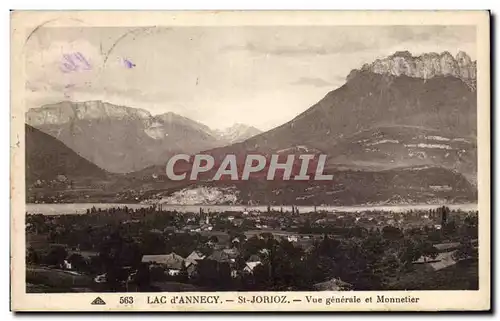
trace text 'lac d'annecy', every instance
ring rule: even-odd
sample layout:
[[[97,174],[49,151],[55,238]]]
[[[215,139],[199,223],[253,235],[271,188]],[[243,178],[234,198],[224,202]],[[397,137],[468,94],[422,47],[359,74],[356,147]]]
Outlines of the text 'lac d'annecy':
[[[322,154],[318,155],[311,154],[291,155],[285,155],[277,154],[269,155],[249,154],[242,156],[238,156],[234,154],[223,155],[223,157],[216,157],[206,154],[197,154],[192,156],[185,154],[177,154],[169,159],[166,166],[166,174],[169,179],[174,181],[187,180],[197,180],[199,179],[243,181],[255,178],[270,180],[285,180],[306,181],[310,180],[323,181],[332,180],[334,176],[324,173],[326,160],[327,156]]]

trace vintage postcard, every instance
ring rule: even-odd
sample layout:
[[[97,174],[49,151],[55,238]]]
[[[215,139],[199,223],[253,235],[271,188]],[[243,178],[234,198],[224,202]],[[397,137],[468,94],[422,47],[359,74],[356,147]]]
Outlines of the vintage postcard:
[[[490,68],[489,11],[228,12],[96,11],[15,11],[11,13],[11,235],[11,306],[14,311],[483,311],[490,309]]]

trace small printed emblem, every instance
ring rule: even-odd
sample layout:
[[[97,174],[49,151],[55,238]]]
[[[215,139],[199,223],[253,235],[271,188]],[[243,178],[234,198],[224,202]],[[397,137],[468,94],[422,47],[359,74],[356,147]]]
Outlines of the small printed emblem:
[[[98,297],[90,304],[95,305],[106,305],[105,301],[102,298]]]

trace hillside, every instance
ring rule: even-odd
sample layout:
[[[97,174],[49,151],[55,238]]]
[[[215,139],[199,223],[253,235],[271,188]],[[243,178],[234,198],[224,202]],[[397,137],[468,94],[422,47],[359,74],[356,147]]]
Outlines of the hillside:
[[[476,179],[477,167],[476,168],[477,148],[475,139],[449,136],[443,136],[442,131],[412,126],[387,126],[363,131],[341,139],[331,148],[328,167],[341,168],[381,170],[397,167],[418,166],[424,165],[431,166],[441,166],[462,174],[473,183]]]
[[[446,134],[456,137],[476,137],[476,93],[459,79],[452,77],[436,77],[426,81],[405,76],[390,76],[364,72],[360,72],[343,86],[329,93],[316,104],[289,122],[265,133],[249,139],[243,143],[232,146],[233,149],[257,150],[266,150],[270,151],[302,145],[306,145],[322,150],[327,151],[337,139],[365,130],[381,126],[417,126],[425,128],[439,130]]]
[[[474,202],[478,196],[474,187],[461,175],[440,167],[407,167],[380,171],[356,171],[352,170],[334,171],[329,171],[333,176],[333,181],[269,181],[261,179],[252,180],[245,182],[231,182],[227,181],[187,184],[162,191],[151,191],[143,195],[142,201],[164,202],[171,204],[193,205],[204,204],[289,205],[339,205],[425,204],[460,203]]]
[[[80,156],[61,142],[54,138],[28,125],[25,125],[26,155],[26,181],[28,185],[40,181],[50,181],[57,180],[62,181],[82,178],[89,179],[102,179],[106,177],[107,173],[102,169]]]

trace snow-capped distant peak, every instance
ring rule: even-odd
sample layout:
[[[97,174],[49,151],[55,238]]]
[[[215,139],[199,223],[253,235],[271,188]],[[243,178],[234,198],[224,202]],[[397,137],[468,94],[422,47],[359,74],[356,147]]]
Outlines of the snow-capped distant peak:
[[[261,133],[262,131],[252,126],[247,125],[239,123],[235,123],[234,125],[223,130],[218,130],[217,132],[221,138],[226,140],[230,143],[236,143],[241,142]]]

